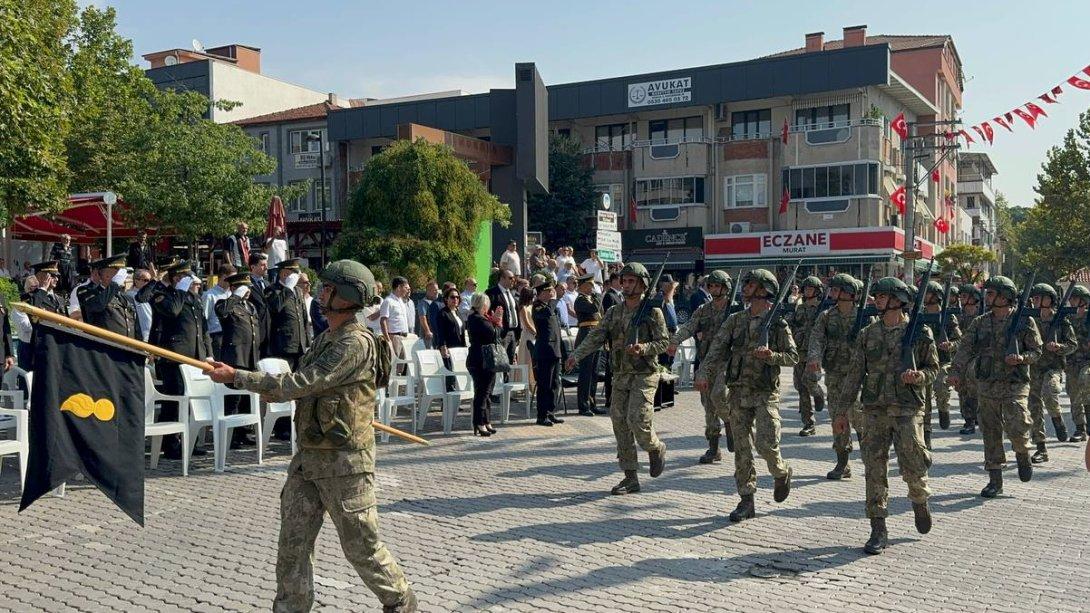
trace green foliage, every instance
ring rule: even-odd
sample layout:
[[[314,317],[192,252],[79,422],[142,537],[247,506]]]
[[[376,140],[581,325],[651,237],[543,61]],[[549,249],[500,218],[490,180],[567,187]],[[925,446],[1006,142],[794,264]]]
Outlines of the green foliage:
[[[533,194],[528,201],[528,230],[542,232],[544,245],[549,249],[570,245],[579,250],[593,248],[588,219],[595,214],[595,194],[592,169],[584,165],[581,143],[574,139],[553,134],[549,143],[549,178],[550,194]]]
[[[21,293],[21,288],[14,280],[6,278],[0,278],[0,294],[6,305],[19,300]]]
[[[66,66],[66,50],[62,40],[74,22],[76,9],[74,0],[0,0],[0,136],[0,215],[6,221],[28,209],[59,210],[65,205],[68,177],[64,140],[69,129],[72,85]]]
[[[398,141],[369,161],[358,185],[350,198],[341,233],[333,247],[334,259],[351,258],[368,265],[379,280],[387,280],[391,274],[404,276],[418,287],[430,278],[461,279],[472,275],[474,245],[481,222],[492,220],[508,225],[511,210],[489,193],[475,173],[447,147],[419,141]]]
[[[976,282],[980,279],[984,270],[984,264],[996,261],[996,254],[982,246],[961,243],[948,246],[935,258],[938,263],[943,274],[955,273],[965,282]]]

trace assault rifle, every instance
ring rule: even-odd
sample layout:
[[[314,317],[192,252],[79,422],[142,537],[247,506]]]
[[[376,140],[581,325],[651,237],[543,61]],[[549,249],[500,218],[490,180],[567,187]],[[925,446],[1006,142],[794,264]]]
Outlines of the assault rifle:
[[[731,302],[728,306],[727,315],[729,315],[741,311],[744,307],[744,303],[742,299],[742,279],[745,273],[740,273],[738,278],[735,282],[734,293],[733,291]]]
[[[849,340],[855,341],[868,318],[878,314],[876,308],[868,305],[868,301],[873,283],[873,278],[869,267],[866,273],[867,281],[861,296],[858,297],[859,299],[854,323],[849,335]]]
[[[914,351],[915,342],[920,332],[920,328],[923,323],[922,318],[920,317],[927,285],[930,281],[932,270],[934,263],[934,257],[929,262],[927,268],[922,277],[914,302],[910,311],[908,323],[901,340],[901,362],[904,370],[916,370],[916,363]]]
[[[639,344],[639,328],[650,312],[652,307],[653,298],[664,270],[671,254],[667,252],[662,264],[644,295],[629,325],[626,336],[626,345]]]
[[[952,276],[948,276],[944,284],[940,310],[935,313],[920,313],[922,323],[928,324],[935,327],[936,341],[938,343],[945,342],[950,340],[947,333],[947,327],[949,318],[953,311],[949,306],[949,296],[952,283]],[[925,287],[923,291],[927,291]]]
[[[1075,285],[1074,281],[1071,281],[1066,289],[1059,305],[1053,305],[1055,312],[1042,341],[1046,344],[1050,342],[1058,342],[1058,336],[1062,323],[1069,315],[1077,313],[1077,308],[1067,306]]]
[[[1006,332],[1006,355],[1016,355],[1020,353],[1017,337],[1017,334],[1023,326],[1023,322],[1031,315],[1031,309],[1027,307],[1031,290],[1035,280],[1035,272],[1031,271],[1014,311],[1010,315],[1010,323]]]
[[[771,304],[762,322],[758,337],[757,347],[768,347],[769,343],[770,329],[775,319],[781,316],[784,305],[784,301],[791,288],[791,281],[794,279],[798,269],[802,263],[801,259],[785,278],[781,285],[779,294]]]

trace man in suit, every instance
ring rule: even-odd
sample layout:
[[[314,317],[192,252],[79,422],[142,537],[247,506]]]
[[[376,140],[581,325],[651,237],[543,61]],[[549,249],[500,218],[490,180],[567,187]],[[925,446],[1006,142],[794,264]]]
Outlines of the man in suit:
[[[58,270],[58,279],[56,287],[56,291],[62,295],[67,295],[76,286],[77,275],[76,264],[71,243],[71,237],[65,233],[61,238],[61,242],[52,245],[50,259],[56,261]]]
[[[554,412],[562,392],[560,377],[560,363],[562,355],[560,322],[554,305],[555,291],[551,282],[547,280],[536,288],[536,297],[531,309],[532,316],[537,333],[533,353],[534,372],[537,385],[537,425],[551,426],[556,423],[563,423],[562,419],[555,417]]]
[[[124,293],[124,284],[128,274],[125,268],[126,256],[116,255],[92,262],[90,266],[96,274],[97,282],[92,282],[79,288],[77,294],[83,320],[90,324],[133,339],[142,340],[136,314],[136,305],[132,298]]]
[[[577,296],[574,302],[574,309],[576,316],[578,329],[575,340],[576,346],[598,325],[601,319],[601,297],[594,292],[595,274],[587,273],[577,278]],[[597,408],[596,403],[598,351],[596,351],[580,362],[579,367],[577,394],[578,411],[580,415],[589,416],[604,414],[608,411]]]
[[[147,233],[141,230],[138,235],[138,239],[130,244],[126,259],[127,265],[135,270],[140,269],[148,269],[152,268],[155,262],[155,255],[154,248],[147,241]]]
[[[252,282],[248,273],[243,272],[226,276],[226,282],[231,290],[228,297],[215,303],[213,308],[221,326],[222,334],[221,361],[233,367],[252,371],[257,369],[257,364],[260,359],[260,346],[263,334],[261,323],[263,319],[264,300],[254,299],[255,292],[251,291]],[[233,395],[225,399],[225,414],[236,414],[249,403],[249,398]],[[235,428],[232,436],[231,449],[252,444],[246,436],[245,429]],[[250,407],[251,412],[256,408]]]
[[[498,306],[503,306],[502,342],[506,351],[510,362],[515,364],[515,354],[521,335],[521,323],[518,316],[518,300],[514,293],[515,274],[509,270],[499,270],[497,284],[485,291],[490,300],[491,309],[495,310]]]
[[[294,371],[298,366],[298,362],[309,346],[308,321],[304,299],[296,287],[301,275],[301,261],[297,258],[291,258],[278,263],[275,268],[278,278],[277,282],[266,290],[264,300],[268,313],[269,335],[267,345],[268,356],[284,359]],[[290,440],[290,420],[285,417],[278,420],[273,431],[279,440]]]
[[[700,278],[697,289],[690,297],[689,302],[689,310],[690,316],[695,313],[699,307],[711,301],[712,298],[706,287],[707,277],[705,276]]]

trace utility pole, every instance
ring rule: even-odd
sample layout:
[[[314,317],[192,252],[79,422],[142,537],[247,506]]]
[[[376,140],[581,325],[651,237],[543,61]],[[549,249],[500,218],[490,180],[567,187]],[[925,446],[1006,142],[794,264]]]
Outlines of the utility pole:
[[[905,219],[904,270],[905,282],[910,285],[914,283],[916,252],[915,194],[920,182],[929,179],[931,172],[936,168],[949,156],[956,152],[961,146],[955,142],[946,142],[945,136],[936,132],[920,137],[917,133],[917,127],[934,127],[943,126],[951,130],[960,125],[960,120],[944,120],[940,121],[907,123],[908,137],[902,140],[901,145],[905,178]],[[940,151],[941,155],[920,179],[916,174],[916,159],[929,159],[936,151]],[[943,142],[936,143],[937,139],[943,139]]]

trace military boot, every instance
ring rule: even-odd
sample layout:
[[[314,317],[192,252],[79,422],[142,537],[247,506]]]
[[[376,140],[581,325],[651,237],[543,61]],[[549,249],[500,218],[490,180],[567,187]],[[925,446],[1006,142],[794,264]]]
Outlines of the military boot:
[[[729,453],[733,453],[735,448],[733,436],[732,432],[729,426],[730,425],[726,425],[724,435],[727,450]]]
[[[964,426],[959,432],[960,434],[965,435],[970,435],[975,434],[976,430],[976,422],[971,418],[966,418]]]
[[[1030,459],[1033,464],[1048,462],[1049,458],[1047,451],[1045,442],[1040,442],[1036,444],[1037,449]]]
[[[729,514],[729,520],[735,523],[740,522],[746,519],[752,519],[755,515],[754,494],[744,494],[734,511]]]
[[[649,473],[652,478],[660,476],[664,470],[665,464],[665,457],[666,447],[664,443],[661,443],[660,449],[649,452],[649,462],[650,468]]]
[[[1062,417],[1058,416],[1053,416],[1052,421],[1057,441],[1060,442],[1066,442],[1069,440],[1066,425]]]
[[[721,461],[722,457],[719,448],[719,437],[709,440],[709,449],[699,458],[698,462],[701,464],[709,464]]]
[[[790,494],[791,486],[792,469],[788,467],[787,473],[784,477],[774,479],[774,501],[778,503],[786,500]]]
[[[815,412],[820,412],[824,410],[825,404],[825,396],[814,396],[813,400],[814,408]]]
[[[921,534],[926,534],[931,530],[932,524],[932,516],[927,502],[922,503],[913,503],[914,518],[917,531]]]
[[[1070,442],[1083,442],[1087,440],[1087,429],[1086,425],[1076,425],[1075,430],[1071,437],[1069,439]]]
[[[1016,454],[1016,458],[1018,469],[1018,473],[1019,479],[1023,482],[1029,482],[1032,478],[1033,470],[1031,461],[1028,453],[1024,454]]]
[[[415,613],[418,609],[418,604],[416,596],[410,587],[399,603],[394,605],[387,605],[383,607],[384,613]]]
[[[851,478],[851,470],[849,464],[849,452],[837,451],[837,463],[833,470],[827,473],[827,479],[832,480],[839,480]]]
[[[931,450],[932,448],[932,432],[925,429],[924,434],[924,440],[926,449]]]
[[[625,477],[619,484],[611,489],[611,494],[616,495],[623,495],[633,493],[638,493],[640,489],[637,472],[636,470],[624,470]]]
[[[950,427],[950,415],[949,411],[939,411],[939,424],[941,429],[945,430]]]
[[[798,436],[802,437],[806,437],[813,436],[816,434],[815,426],[811,424],[807,425],[804,425],[798,434]]]
[[[981,492],[981,496],[985,498],[994,498],[1003,493],[1003,484],[1002,469],[989,469],[989,482]]]
[[[879,554],[888,546],[888,534],[884,517],[876,517],[870,519],[871,527],[871,534],[864,546],[864,551],[868,554],[874,555]]]

